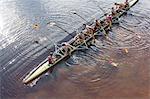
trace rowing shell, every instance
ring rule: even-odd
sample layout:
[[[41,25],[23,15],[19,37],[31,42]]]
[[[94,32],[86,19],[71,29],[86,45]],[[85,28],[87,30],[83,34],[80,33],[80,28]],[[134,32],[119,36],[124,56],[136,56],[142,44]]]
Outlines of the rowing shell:
[[[50,68],[54,66],[62,60],[68,56],[70,56],[70,54],[77,50],[77,49],[85,44],[84,41],[82,44],[81,42],[81,44],[77,46],[72,48],[68,54],[64,55],[60,58],[56,59],[56,60],[53,64],[49,64],[48,60],[46,59],[35,68],[23,79],[23,83],[26,84],[30,83],[31,82],[35,79],[39,77],[41,75],[48,71]],[[129,2],[129,6],[130,7],[126,8],[126,12],[128,10],[140,0],[133,0]],[[122,16],[125,12],[123,12],[125,11],[121,12],[118,14],[117,15],[118,17]],[[93,38],[94,37],[89,37],[85,42],[88,42],[92,40]],[[95,35],[100,34],[100,32],[96,32],[94,36],[97,36]],[[71,44],[74,39],[72,39],[68,42]]]

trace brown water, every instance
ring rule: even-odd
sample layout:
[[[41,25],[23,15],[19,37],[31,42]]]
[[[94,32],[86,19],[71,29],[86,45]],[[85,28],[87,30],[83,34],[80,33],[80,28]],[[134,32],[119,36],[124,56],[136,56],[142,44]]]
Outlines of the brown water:
[[[0,93],[1,99],[150,99],[149,69],[150,65],[150,6],[149,8],[150,0],[141,0],[129,11],[127,15],[121,17],[120,21],[120,25],[115,25],[109,35],[109,40],[103,40],[105,41],[97,40],[96,43],[96,47],[94,46],[86,51],[78,51],[73,54],[70,58],[64,61],[56,66],[51,74],[47,75],[43,75],[38,81],[36,85],[32,87],[28,86],[22,84],[22,80],[24,76],[46,57],[49,53],[43,54],[48,50],[43,47],[46,46],[51,47],[53,42],[56,42],[64,38],[68,34],[61,30],[56,27],[49,27],[45,24],[50,21],[55,22],[65,29],[69,31],[70,33],[75,30],[86,21],[75,15],[70,14],[71,11],[75,11],[87,20],[90,20],[94,17],[99,17],[102,13],[99,8],[94,5],[98,4],[102,4],[101,7],[106,7],[105,10],[109,9],[105,5],[113,5],[107,1],[113,2],[115,0],[98,1],[96,4],[91,1],[87,0],[43,0],[18,0],[1,0],[0,4],[0,64],[0,73],[1,83],[0,81],[1,88]],[[111,60],[119,65],[116,67],[112,66],[109,61]],[[33,24],[38,24],[40,27],[36,30],[32,28]],[[35,40],[39,40],[40,45],[32,43]],[[124,49],[128,50],[127,54]]]

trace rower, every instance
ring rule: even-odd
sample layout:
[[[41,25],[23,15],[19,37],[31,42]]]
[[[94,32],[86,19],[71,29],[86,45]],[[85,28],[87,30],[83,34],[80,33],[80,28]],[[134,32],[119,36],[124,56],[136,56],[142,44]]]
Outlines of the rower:
[[[116,3],[115,2],[116,10],[117,14],[118,13],[122,11],[124,9],[125,5],[121,3],[120,4]]]
[[[96,20],[94,28],[94,32],[96,32],[96,30],[101,28],[101,25],[100,20],[99,22],[96,18],[95,22]]]
[[[118,23],[119,17],[118,18],[117,13],[115,9],[114,8],[113,6],[111,9],[111,14],[113,21],[113,22]]]
[[[106,21],[105,19],[107,26],[108,24],[108,29],[111,29],[112,25],[112,16],[110,15],[106,15]]]
[[[124,4],[125,6],[124,5],[125,8],[129,7],[129,3],[128,0],[126,0]]]
[[[88,46],[86,42],[86,35],[82,32],[78,34],[78,38],[77,43],[79,40],[80,45],[82,43],[84,43],[87,48],[88,48]]]
[[[96,39],[94,33],[96,32],[94,28],[94,27],[86,25],[87,32],[84,34],[86,35],[93,38],[93,39],[94,44]],[[97,23],[100,27],[100,21],[99,23],[97,19]]]
[[[94,35],[94,31],[93,27],[85,24],[82,25],[85,27],[83,31],[82,30],[83,34],[86,34],[84,35],[89,36],[90,37],[93,33]]]
[[[115,8],[116,12],[119,8],[119,4],[115,3],[114,2]]]
[[[79,43],[82,43],[85,39],[84,34],[80,33],[78,33],[75,37],[75,41],[79,41]]]
[[[111,9],[111,13],[113,17],[116,16],[117,13],[116,12],[113,6]]]
[[[62,43],[62,48],[61,52],[65,54],[63,55],[67,55],[73,48],[74,50],[74,46],[73,46],[66,42]]]
[[[101,24],[100,31],[103,32],[103,33],[106,37],[106,32],[104,28],[106,25],[105,18],[104,21],[100,21],[100,26]],[[106,13],[105,15],[107,15]]]
[[[52,56],[54,54],[50,53],[49,57],[48,55],[48,59],[49,65],[50,65],[54,63],[54,60]]]

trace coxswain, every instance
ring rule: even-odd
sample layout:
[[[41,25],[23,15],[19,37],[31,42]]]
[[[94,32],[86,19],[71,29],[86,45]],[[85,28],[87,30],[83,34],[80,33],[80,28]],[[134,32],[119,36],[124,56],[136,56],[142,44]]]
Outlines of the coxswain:
[[[96,32],[96,30],[101,28],[101,24],[99,20],[96,19],[95,22],[96,20],[94,28],[94,32]]]
[[[52,55],[54,54],[50,53],[50,56],[49,54],[48,59],[49,65],[53,64],[54,62]]]

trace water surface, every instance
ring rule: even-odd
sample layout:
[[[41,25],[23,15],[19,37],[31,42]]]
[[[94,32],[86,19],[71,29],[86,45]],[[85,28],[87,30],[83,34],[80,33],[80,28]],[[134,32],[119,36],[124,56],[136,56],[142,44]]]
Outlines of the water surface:
[[[68,59],[62,62],[55,67],[52,74],[44,75],[39,79],[36,85],[32,87],[23,85],[22,80],[28,72],[29,72],[48,56],[49,52],[46,50],[49,48],[55,43],[61,40],[68,35],[68,34],[61,29],[55,26],[50,26],[46,24],[49,22],[54,22],[61,27],[71,33],[79,28],[82,24],[95,18],[99,18],[104,13],[99,8],[100,5],[106,12],[113,6],[113,2],[121,1],[123,0],[96,0],[98,1],[90,0],[20,0],[1,0],[0,3],[0,73],[1,83],[0,81],[1,89],[1,99],[148,99],[149,89],[149,80],[150,54],[150,9],[150,0],[140,0],[125,16],[121,17],[119,26],[115,25],[112,29],[112,31],[109,35],[109,39],[102,41],[100,39],[96,41],[96,46],[91,47],[88,51],[77,51]],[[110,64],[110,60],[118,64],[117,68]],[[76,11],[82,18],[72,13]],[[39,28],[33,28],[36,23]],[[122,49],[127,49],[129,53],[127,53]],[[40,44],[33,43],[38,40]]]

